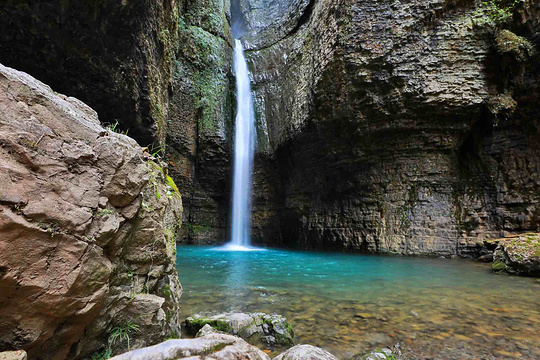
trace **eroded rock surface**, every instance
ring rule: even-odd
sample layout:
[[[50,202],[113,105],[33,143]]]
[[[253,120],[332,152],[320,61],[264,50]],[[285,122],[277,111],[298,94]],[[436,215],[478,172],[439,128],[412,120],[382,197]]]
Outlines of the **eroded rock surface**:
[[[194,334],[204,327],[208,325],[218,330],[238,336],[252,343],[261,341],[266,344],[271,345],[277,344],[278,345],[291,346],[294,342],[294,332],[291,326],[283,316],[275,314],[270,315],[262,313],[227,313],[211,316],[196,315],[186,319],[186,326],[189,331]]]
[[[186,5],[181,13],[178,30],[179,38],[174,66],[172,93],[169,111],[169,121],[167,133],[167,140],[169,163],[171,174],[177,182],[184,199],[184,226],[182,230],[182,240],[189,243],[207,243],[226,242],[227,215],[229,206],[229,184],[231,175],[230,156],[232,147],[234,80],[232,70],[232,38],[229,21],[230,15],[230,5],[228,1],[216,0],[205,1],[195,0]]]
[[[122,351],[128,346],[122,339],[110,344],[112,329],[131,329],[131,346],[142,346],[162,340],[178,330],[178,300],[181,290],[175,266],[175,234],[181,221],[182,204],[180,196],[162,167],[152,160],[133,139],[101,127],[96,112],[79,100],[55,93],[47,86],[26,74],[0,65],[0,235],[0,349],[25,349],[32,359],[76,359],[107,346],[109,340],[111,350]]]
[[[254,204],[254,210],[272,215],[253,222],[255,226],[280,229],[273,242],[307,248],[334,248],[375,252],[456,256],[478,256],[484,239],[501,236],[506,232],[536,230],[540,216],[540,142],[538,102],[540,73],[537,48],[539,44],[538,1],[526,1],[515,7],[513,20],[496,27],[480,26],[474,2],[459,2],[438,0],[401,2],[387,1],[330,0],[313,2],[307,17],[297,20],[297,27],[276,43],[247,52],[252,68],[258,122],[266,127],[268,149],[258,155],[269,162],[260,172],[278,180],[272,195]]]

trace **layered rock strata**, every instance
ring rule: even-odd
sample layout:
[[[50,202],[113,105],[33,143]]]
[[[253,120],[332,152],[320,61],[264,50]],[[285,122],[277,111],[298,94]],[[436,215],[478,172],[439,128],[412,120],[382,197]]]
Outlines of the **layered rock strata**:
[[[476,256],[482,249],[484,239],[511,232],[537,229],[540,218],[540,143],[538,103],[540,72],[538,66],[538,1],[527,1],[515,8],[513,19],[495,25],[488,10],[478,9],[473,2],[451,2],[439,0],[400,2],[389,1],[367,2],[352,0],[311,1],[302,14],[295,13],[296,26],[274,43],[265,45],[252,39],[253,51],[247,51],[252,66],[259,122],[267,125],[268,161],[276,166],[262,170],[279,180],[274,198],[265,203],[268,209],[278,209],[270,227],[277,222],[280,230],[274,241],[291,246],[390,253],[456,256]],[[245,19],[258,18],[259,1],[251,0],[255,14],[247,14]]]
[[[143,346],[157,342],[178,331],[178,301],[181,291],[175,264],[175,234],[181,222],[182,206],[180,194],[166,171],[132,139],[104,128],[100,124],[96,112],[79,100],[53,92],[50,88],[27,74],[0,65],[0,258],[0,350],[25,349],[32,359],[77,359],[104,348],[120,352],[131,346]],[[131,344],[112,335],[120,331],[130,332]]]

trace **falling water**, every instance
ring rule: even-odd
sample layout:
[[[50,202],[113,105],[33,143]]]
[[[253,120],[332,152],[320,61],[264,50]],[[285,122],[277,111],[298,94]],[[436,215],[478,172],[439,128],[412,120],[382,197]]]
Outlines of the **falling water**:
[[[235,42],[234,63],[236,77],[237,99],[237,110],[235,131],[234,150],[233,187],[232,212],[232,220],[231,241],[228,247],[234,247],[238,249],[244,248],[248,248],[250,244],[251,206],[250,202],[251,196],[252,172],[255,142],[254,133],[254,112],[248,68],[241,42],[238,38]]]

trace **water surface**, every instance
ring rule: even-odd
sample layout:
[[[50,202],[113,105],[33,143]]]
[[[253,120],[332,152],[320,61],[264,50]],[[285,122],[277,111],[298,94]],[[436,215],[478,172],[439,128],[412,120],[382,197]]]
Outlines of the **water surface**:
[[[287,317],[295,330],[297,342],[320,346],[342,358],[399,342],[407,359],[540,359],[540,284],[536,279],[492,274],[489,265],[460,259],[436,259],[370,256],[366,255],[275,250],[244,252],[216,251],[214,247],[178,246],[177,265],[184,291],[181,305],[184,317],[201,312],[215,313],[233,311],[278,313]]]

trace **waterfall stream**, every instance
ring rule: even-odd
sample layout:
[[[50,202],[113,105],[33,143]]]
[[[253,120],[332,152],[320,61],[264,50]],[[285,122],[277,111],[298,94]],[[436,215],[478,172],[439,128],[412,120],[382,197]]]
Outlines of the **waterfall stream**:
[[[237,109],[234,144],[232,218],[231,241],[227,247],[239,249],[249,249],[250,243],[251,209],[252,172],[255,144],[255,120],[252,95],[251,90],[249,72],[242,45],[240,40],[235,39],[234,64],[236,78],[237,100]]]

